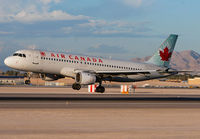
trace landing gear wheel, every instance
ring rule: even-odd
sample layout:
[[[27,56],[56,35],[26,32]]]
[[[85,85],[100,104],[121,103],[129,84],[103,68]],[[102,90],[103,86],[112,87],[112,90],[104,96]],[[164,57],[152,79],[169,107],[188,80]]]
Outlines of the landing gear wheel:
[[[105,88],[103,86],[99,86],[96,88],[96,92],[103,93],[105,92]]]
[[[76,83],[75,82],[72,86],[73,89],[76,90],[80,90],[81,89],[81,85]]]
[[[25,84],[28,85],[32,84],[31,83],[31,81],[29,80],[25,80]]]

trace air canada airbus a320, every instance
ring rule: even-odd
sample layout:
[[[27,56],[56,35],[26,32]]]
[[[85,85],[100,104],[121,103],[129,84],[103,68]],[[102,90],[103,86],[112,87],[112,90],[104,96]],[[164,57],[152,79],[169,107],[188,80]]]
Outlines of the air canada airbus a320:
[[[169,65],[172,54],[178,37],[178,35],[171,34],[161,45],[152,57],[147,61],[143,63],[138,63],[126,61],[112,60],[95,57],[78,55],[61,53],[49,52],[37,50],[20,50],[14,53],[13,56],[7,57],[4,62],[7,66],[17,70],[36,73],[43,75],[43,79],[47,81],[52,81],[57,80],[61,78],[70,77],[74,79],[75,81],[71,88],[76,90],[80,90],[82,85],[88,85],[96,83],[100,83],[96,89],[96,92],[104,93],[105,89],[102,85],[102,81],[128,82],[134,82],[147,80],[166,77],[171,75],[175,75],[179,72],[170,68]],[[30,84],[30,79],[25,81],[26,84]]]

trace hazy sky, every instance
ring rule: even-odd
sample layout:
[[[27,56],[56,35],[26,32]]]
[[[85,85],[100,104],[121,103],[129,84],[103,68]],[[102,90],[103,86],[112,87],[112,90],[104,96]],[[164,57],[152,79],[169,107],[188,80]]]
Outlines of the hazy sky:
[[[151,55],[159,46],[164,39],[171,33],[175,33],[180,35],[176,48],[177,51],[192,49],[200,53],[199,32],[200,34],[200,20],[199,16],[200,12],[200,0],[0,0],[0,56],[0,66],[4,58],[14,52],[15,50],[28,48],[33,49],[35,48],[45,50],[79,53],[102,56],[112,56],[113,58],[124,59],[129,59],[133,57],[141,57]]]

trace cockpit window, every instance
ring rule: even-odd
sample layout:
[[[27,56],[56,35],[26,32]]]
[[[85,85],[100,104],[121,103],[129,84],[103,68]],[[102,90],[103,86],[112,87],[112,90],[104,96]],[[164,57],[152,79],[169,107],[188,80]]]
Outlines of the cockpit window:
[[[14,53],[13,56],[17,56],[26,58],[26,55],[24,54],[18,53]]]
[[[13,56],[18,56],[18,53],[14,53]]]

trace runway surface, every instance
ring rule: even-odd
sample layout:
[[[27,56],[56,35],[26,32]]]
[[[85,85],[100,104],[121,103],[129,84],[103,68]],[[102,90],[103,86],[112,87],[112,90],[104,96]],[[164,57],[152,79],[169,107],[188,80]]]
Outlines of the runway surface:
[[[134,94],[130,95],[114,94],[58,94],[52,94],[40,93],[35,94],[31,93],[32,94],[20,93],[1,93],[0,96],[0,108],[200,108],[200,95],[181,95],[149,94]]]
[[[192,138],[200,138],[200,110],[200,89],[138,89],[137,93],[129,95],[122,95],[118,90],[112,89],[109,93],[108,90],[105,94],[87,93],[86,89],[80,92],[71,89],[59,88],[0,88],[0,138],[18,138],[22,139],[33,138],[85,138],[89,139],[100,138],[107,138],[111,139],[122,138],[133,138],[148,139],[162,138],[166,139],[177,138],[185,139]]]

